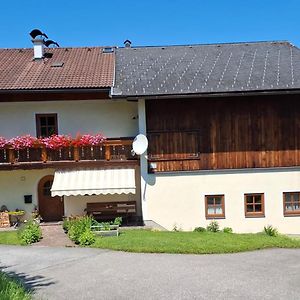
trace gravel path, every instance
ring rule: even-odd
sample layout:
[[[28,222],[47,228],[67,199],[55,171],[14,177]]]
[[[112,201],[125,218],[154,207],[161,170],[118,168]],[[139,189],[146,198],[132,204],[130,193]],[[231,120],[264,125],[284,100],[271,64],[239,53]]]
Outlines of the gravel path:
[[[52,247],[66,247],[64,246],[70,247],[74,247],[75,245],[68,237],[64,232],[61,224],[55,225],[57,224],[53,225],[43,225],[39,227],[42,229],[42,234],[43,238],[37,243],[32,245],[35,247],[43,246]]]
[[[235,299],[300,299],[300,250],[286,249],[274,249],[235,254],[215,255],[184,255],[162,254],[137,254],[85,248],[68,248],[0,246],[0,267],[7,273],[18,276],[30,287],[34,289],[36,299],[130,299]]]

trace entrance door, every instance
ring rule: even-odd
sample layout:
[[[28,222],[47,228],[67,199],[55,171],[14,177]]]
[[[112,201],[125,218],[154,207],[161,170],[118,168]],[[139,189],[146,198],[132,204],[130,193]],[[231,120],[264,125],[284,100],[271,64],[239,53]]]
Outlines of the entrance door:
[[[63,200],[60,196],[51,197],[51,190],[50,192],[53,182],[54,177],[53,175],[49,175],[44,177],[43,177],[40,181],[38,185],[38,194],[39,208],[39,212],[44,221],[57,221],[62,220],[62,218],[64,214],[64,205]]]

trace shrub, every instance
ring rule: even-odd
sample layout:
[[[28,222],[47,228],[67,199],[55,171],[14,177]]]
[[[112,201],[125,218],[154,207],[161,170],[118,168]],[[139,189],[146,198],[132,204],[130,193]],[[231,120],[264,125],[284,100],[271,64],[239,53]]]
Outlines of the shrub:
[[[223,230],[224,233],[233,233],[233,229],[230,227],[224,227]]]
[[[206,231],[212,232],[216,232],[220,231],[219,228],[219,223],[216,221],[211,221],[209,225],[208,225],[206,229],[208,230]]]
[[[278,230],[271,225],[267,225],[269,226],[264,226],[264,230],[265,234],[269,235],[267,236],[271,236],[275,237],[278,236],[279,233]]]
[[[89,245],[93,243],[95,241],[94,236],[91,230],[91,226],[94,221],[93,218],[86,216],[82,217],[78,217],[64,222],[63,225],[66,229],[68,233],[69,238],[77,244],[84,245]]]
[[[179,231],[177,224],[174,224],[172,231],[177,232]]]
[[[32,221],[28,221],[20,230],[20,238],[22,242],[22,244],[31,244],[39,241],[42,237],[42,232],[39,226],[36,222]]]
[[[194,230],[194,232],[206,232],[206,228],[202,227],[196,227]]]
[[[119,225],[119,227],[122,223],[122,217],[118,217],[114,219],[116,220],[113,221],[113,225]]]
[[[78,240],[80,245],[85,246],[87,246],[93,244],[95,241],[95,237],[94,233],[90,230],[86,230],[85,232],[81,234]]]

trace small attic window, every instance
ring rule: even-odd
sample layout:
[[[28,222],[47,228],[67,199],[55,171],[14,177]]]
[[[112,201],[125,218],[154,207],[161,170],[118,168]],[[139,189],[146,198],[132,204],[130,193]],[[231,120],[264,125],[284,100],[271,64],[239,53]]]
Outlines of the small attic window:
[[[62,62],[53,62],[51,65],[51,67],[61,67],[65,64]]]
[[[103,53],[113,53],[114,52],[114,48],[112,47],[106,47],[104,48],[103,49]]]

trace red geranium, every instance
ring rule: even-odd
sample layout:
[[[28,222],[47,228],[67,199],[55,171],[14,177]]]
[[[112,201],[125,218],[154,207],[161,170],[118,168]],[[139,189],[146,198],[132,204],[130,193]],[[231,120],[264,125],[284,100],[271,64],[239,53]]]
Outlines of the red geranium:
[[[7,140],[3,137],[0,136],[0,149],[3,149],[7,144]]]
[[[79,135],[73,140],[72,145],[81,147],[82,146],[93,146],[100,145],[106,138],[100,132],[99,134],[93,135],[89,134]]]
[[[46,148],[53,149],[58,149],[66,147],[68,147],[71,145],[72,139],[69,135],[52,135],[52,136],[44,138],[43,138],[40,140],[43,145],[45,145]]]
[[[18,136],[10,139],[10,140],[6,142],[15,149],[17,150],[20,149],[31,148],[35,146],[38,142],[38,139],[30,135],[25,135],[23,136]]]

